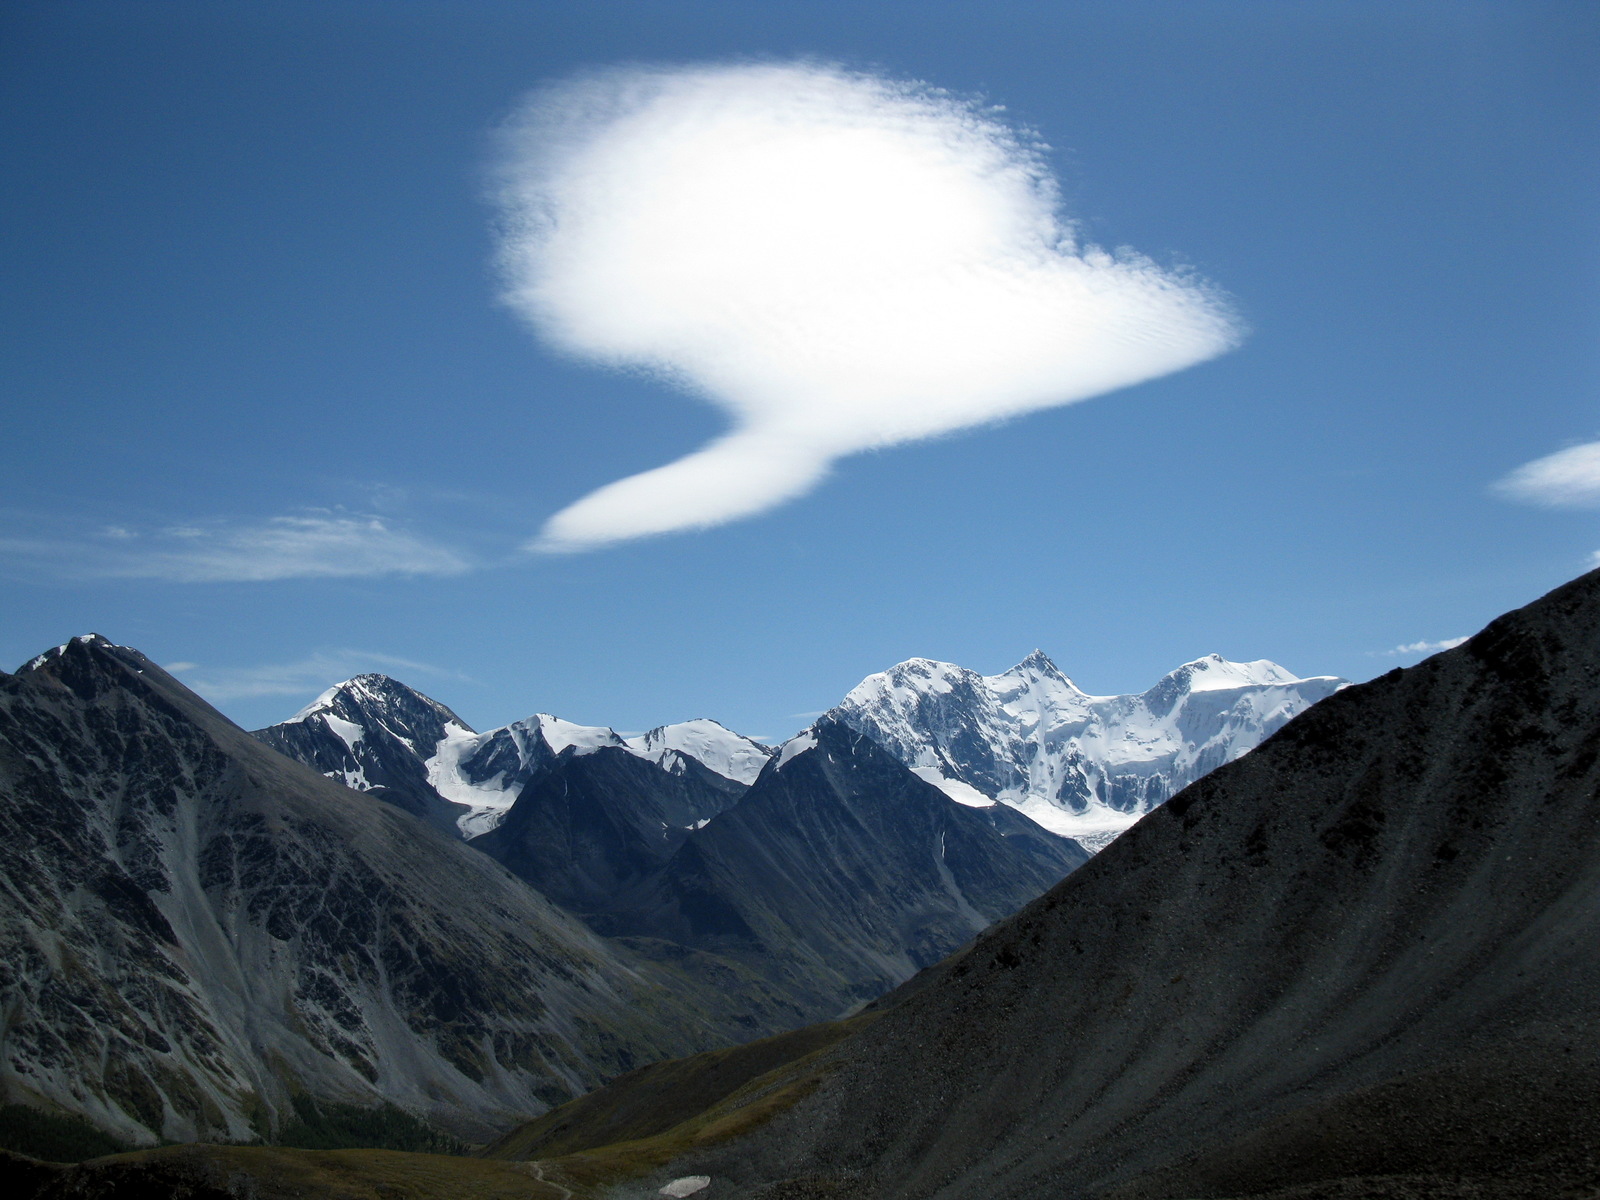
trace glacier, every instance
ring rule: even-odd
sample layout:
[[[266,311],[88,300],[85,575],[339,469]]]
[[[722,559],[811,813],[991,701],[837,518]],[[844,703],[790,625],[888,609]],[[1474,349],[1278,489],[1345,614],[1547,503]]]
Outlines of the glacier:
[[[1007,804],[1053,832],[1076,840],[1092,851],[1102,849],[1146,813],[1196,779],[1253,748],[1304,709],[1349,683],[1334,675],[1301,678],[1269,660],[1235,663],[1214,654],[1183,664],[1141,694],[1096,697],[1080,689],[1038,649],[1010,670],[989,677],[951,663],[916,657],[865,679],[828,714],[878,742],[924,779],[964,805]]]

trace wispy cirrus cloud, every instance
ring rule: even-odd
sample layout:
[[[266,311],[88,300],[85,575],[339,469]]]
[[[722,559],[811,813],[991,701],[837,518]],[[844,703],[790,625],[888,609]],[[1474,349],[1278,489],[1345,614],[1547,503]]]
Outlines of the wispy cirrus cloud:
[[[244,522],[210,521],[142,530],[125,525],[107,526],[90,536],[0,538],[0,556],[26,561],[69,577],[151,579],[183,583],[263,582],[290,579],[406,575],[455,575],[470,569],[473,564],[456,550],[424,538],[382,517],[322,510]]]
[[[1192,365],[1234,346],[1241,329],[1218,292],[1135,253],[1080,244],[1038,143],[991,108],[927,86],[815,63],[612,70],[540,91],[506,128],[498,189],[507,301],[557,347],[599,364],[645,370],[726,410],[730,431],[685,458],[604,486],[551,517],[531,547],[547,551],[578,550],[669,531],[712,526],[768,509],[811,490],[840,457],[1082,400]]]
[[[1424,640],[1400,645],[1378,653],[1384,656],[1395,657],[1406,657],[1431,654],[1454,648],[1466,642],[1468,638],[1464,636],[1433,641]]]
[[[1600,442],[1590,442],[1567,448],[1520,466],[1492,485],[1492,490],[1502,498],[1556,508],[1600,508]]]
[[[321,650],[295,662],[238,667],[211,667],[189,662],[167,664],[167,670],[182,676],[186,685],[213,703],[274,696],[305,696],[318,693],[355,675],[370,672],[406,672],[470,682],[467,677],[458,672],[399,657],[353,649]]]

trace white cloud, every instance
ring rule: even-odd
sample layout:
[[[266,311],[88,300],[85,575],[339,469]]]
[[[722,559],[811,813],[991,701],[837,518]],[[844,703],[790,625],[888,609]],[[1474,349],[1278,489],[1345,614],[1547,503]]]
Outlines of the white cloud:
[[[427,664],[392,656],[350,649],[317,652],[297,662],[237,668],[208,668],[191,663],[173,664],[166,669],[176,672],[181,669],[190,677],[184,682],[194,691],[215,703],[277,695],[310,697],[357,674],[374,671],[389,673],[404,671],[465,680],[465,676]]]
[[[1403,656],[1426,655],[1454,648],[1466,642],[1468,637],[1457,637],[1434,641],[1421,641],[1397,646],[1381,653],[1386,656]]]
[[[1600,442],[1590,442],[1565,449],[1521,466],[1494,484],[1492,489],[1504,498],[1553,507],[1580,508],[1600,507]]]
[[[143,578],[182,582],[260,582],[296,578],[459,574],[472,565],[455,551],[431,542],[374,516],[312,512],[245,523],[192,524],[142,532],[118,526],[114,535],[103,531],[99,540],[19,538],[0,538],[0,553],[51,566],[65,575],[95,578]]]
[[[1074,402],[1195,364],[1235,345],[1239,327],[1217,293],[1129,251],[1110,252],[1077,243],[1039,148],[1002,122],[995,111],[927,87],[816,65],[741,65],[611,71],[537,93],[504,132],[502,255],[508,301],[554,345],[584,359],[653,373],[722,407],[733,421],[729,432],[686,458],[605,486],[551,517],[533,546],[562,551],[723,522],[759,512],[807,492],[839,457]]]

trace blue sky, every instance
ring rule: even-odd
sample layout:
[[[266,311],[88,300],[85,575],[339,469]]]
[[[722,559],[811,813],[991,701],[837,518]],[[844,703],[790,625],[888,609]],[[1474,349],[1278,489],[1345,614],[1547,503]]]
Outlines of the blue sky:
[[[10,3],[0,15],[0,136],[12,186],[4,194],[4,422],[0,448],[0,659],[7,668],[74,633],[96,630],[170,664],[243,725],[282,719],[327,684],[363,669],[394,673],[486,728],[539,710],[629,730],[705,714],[753,735],[786,736],[868,673],[917,654],[998,672],[1039,645],[1090,692],[1140,691],[1172,666],[1210,652],[1361,679],[1419,658],[1386,650],[1459,636],[1587,568],[1600,540],[1590,494],[1558,508],[1495,484],[1526,463],[1600,438],[1595,141],[1600,13],[1592,4],[1230,3],[1098,4],[390,3]],[[524,550],[551,517],[598,487],[692,453],[727,427],[723,412],[646,372],[606,369],[559,352],[502,299],[489,180],[504,151],[492,136],[532,89],[615,64],[789,63],[801,58],[980,96],[1044,140],[1066,213],[1085,242],[1134,249],[1224,290],[1248,333],[1232,352],[1083,402],[843,458],[813,491],[740,521],[556,555]]]

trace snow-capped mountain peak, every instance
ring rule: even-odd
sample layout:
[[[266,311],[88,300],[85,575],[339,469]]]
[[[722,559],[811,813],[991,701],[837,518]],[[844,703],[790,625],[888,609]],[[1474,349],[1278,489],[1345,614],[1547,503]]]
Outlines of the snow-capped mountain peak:
[[[1305,681],[1274,662],[1265,659],[1248,662],[1233,662],[1213,653],[1180,666],[1166,676],[1162,683],[1169,679],[1179,681],[1186,690],[1191,692],[1234,688],[1298,684]]]
[[[815,748],[818,742],[813,727],[789,739],[780,746],[776,756],[773,760],[773,770],[781,770],[795,758]]]
[[[716,721],[706,718],[692,720],[659,727],[625,741],[626,747],[636,754],[669,769],[677,755],[686,755],[722,777],[748,785],[752,783],[774,753],[773,749],[727,729]]]
[[[329,716],[363,725],[376,721],[407,743],[424,742],[437,726],[448,724],[469,728],[456,714],[435,700],[384,674],[369,673],[355,676],[329,688],[282,724],[287,725]]]
[[[100,646],[137,653],[126,647],[119,647],[100,634],[92,633],[77,635],[62,644],[37,655],[18,668],[17,674],[35,671],[41,667],[64,656],[72,645],[87,646]]]
[[[840,707],[893,700],[898,697],[937,695],[955,692],[979,678],[975,673],[954,664],[919,657],[903,661],[884,671],[868,676],[844,698]]]
[[[605,747],[626,747],[624,742],[611,728],[580,725],[543,712],[478,735],[469,730],[447,731],[423,763],[429,784],[446,800],[465,809],[456,821],[463,837],[475,837],[498,826],[530,778],[565,751],[584,756]]]
[[[282,724],[301,723],[312,717],[331,711],[343,690],[352,684],[355,680],[347,680],[329,687],[307,705],[285,720]]]
[[[605,746],[626,747],[625,741],[609,727],[596,727],[580,725],[546,713],[539,713],[527,719],[513,723],[513,727],[537,733],[553,753],[559,754],[570,748],[577,754],[591,753]]]
[[[951,664],[916,658],[865,679],[830,715],[877,741],[923,778],[964,804],[1003,801],[1047,827],[1097,849],[1189,782],[1253,747],[1292,717],[1346,682],[1332,677],[1301,679],[1267,659],[1238,664],[1213,654],[1178,667],[1143,694],[1095,697],[1079,689],[1043,652],[1036,650],[1008,671],[987,677]]]
[[[445,828],[450,827],[449,805],[442,801],[427,780],[424,761],[435,754],[437,746],[449,737],[474,737],[470,727],[447,707],[385,674],[361,674],[329,688],[285,722],[256,732],[255,736],[277,749],[356,790],[384,792],[394,803]]]
[[[1047,679],[1072,686],[1071,681],[1044,651],[1037,648],[1008,671],[992,678],[1009,677]]]
[[[1333,676],[1302,679],[1270,660],[1236,663],[1213,654],[1184,663],[1141,694],[1092,696],[1073,683],[1042,650],[1035,650],[1007,671],[989,676],[937,659],[911,658],[866,678],[818,723],[836,720],[867,736],[957,803],[981,807],[1004,802],[1051,830],[1098,848],[1192,780],[1250,749],[1310,704],[1345,684]],[[497,827],[529,782],[560,758],[620,749],[678,777],[704,768],[736,790],[754,783],[764,769],[781,767],[816,744],[808,731],[774,750],[704,718],[665,725],[626,739],[607,726],[583,726],[544,712],[485,733],[475,733],[449,709],[386,676],[369,673],[330,688],[292,718],[258,736],[352,787],[412,796],[407,806],[472,838]]]

